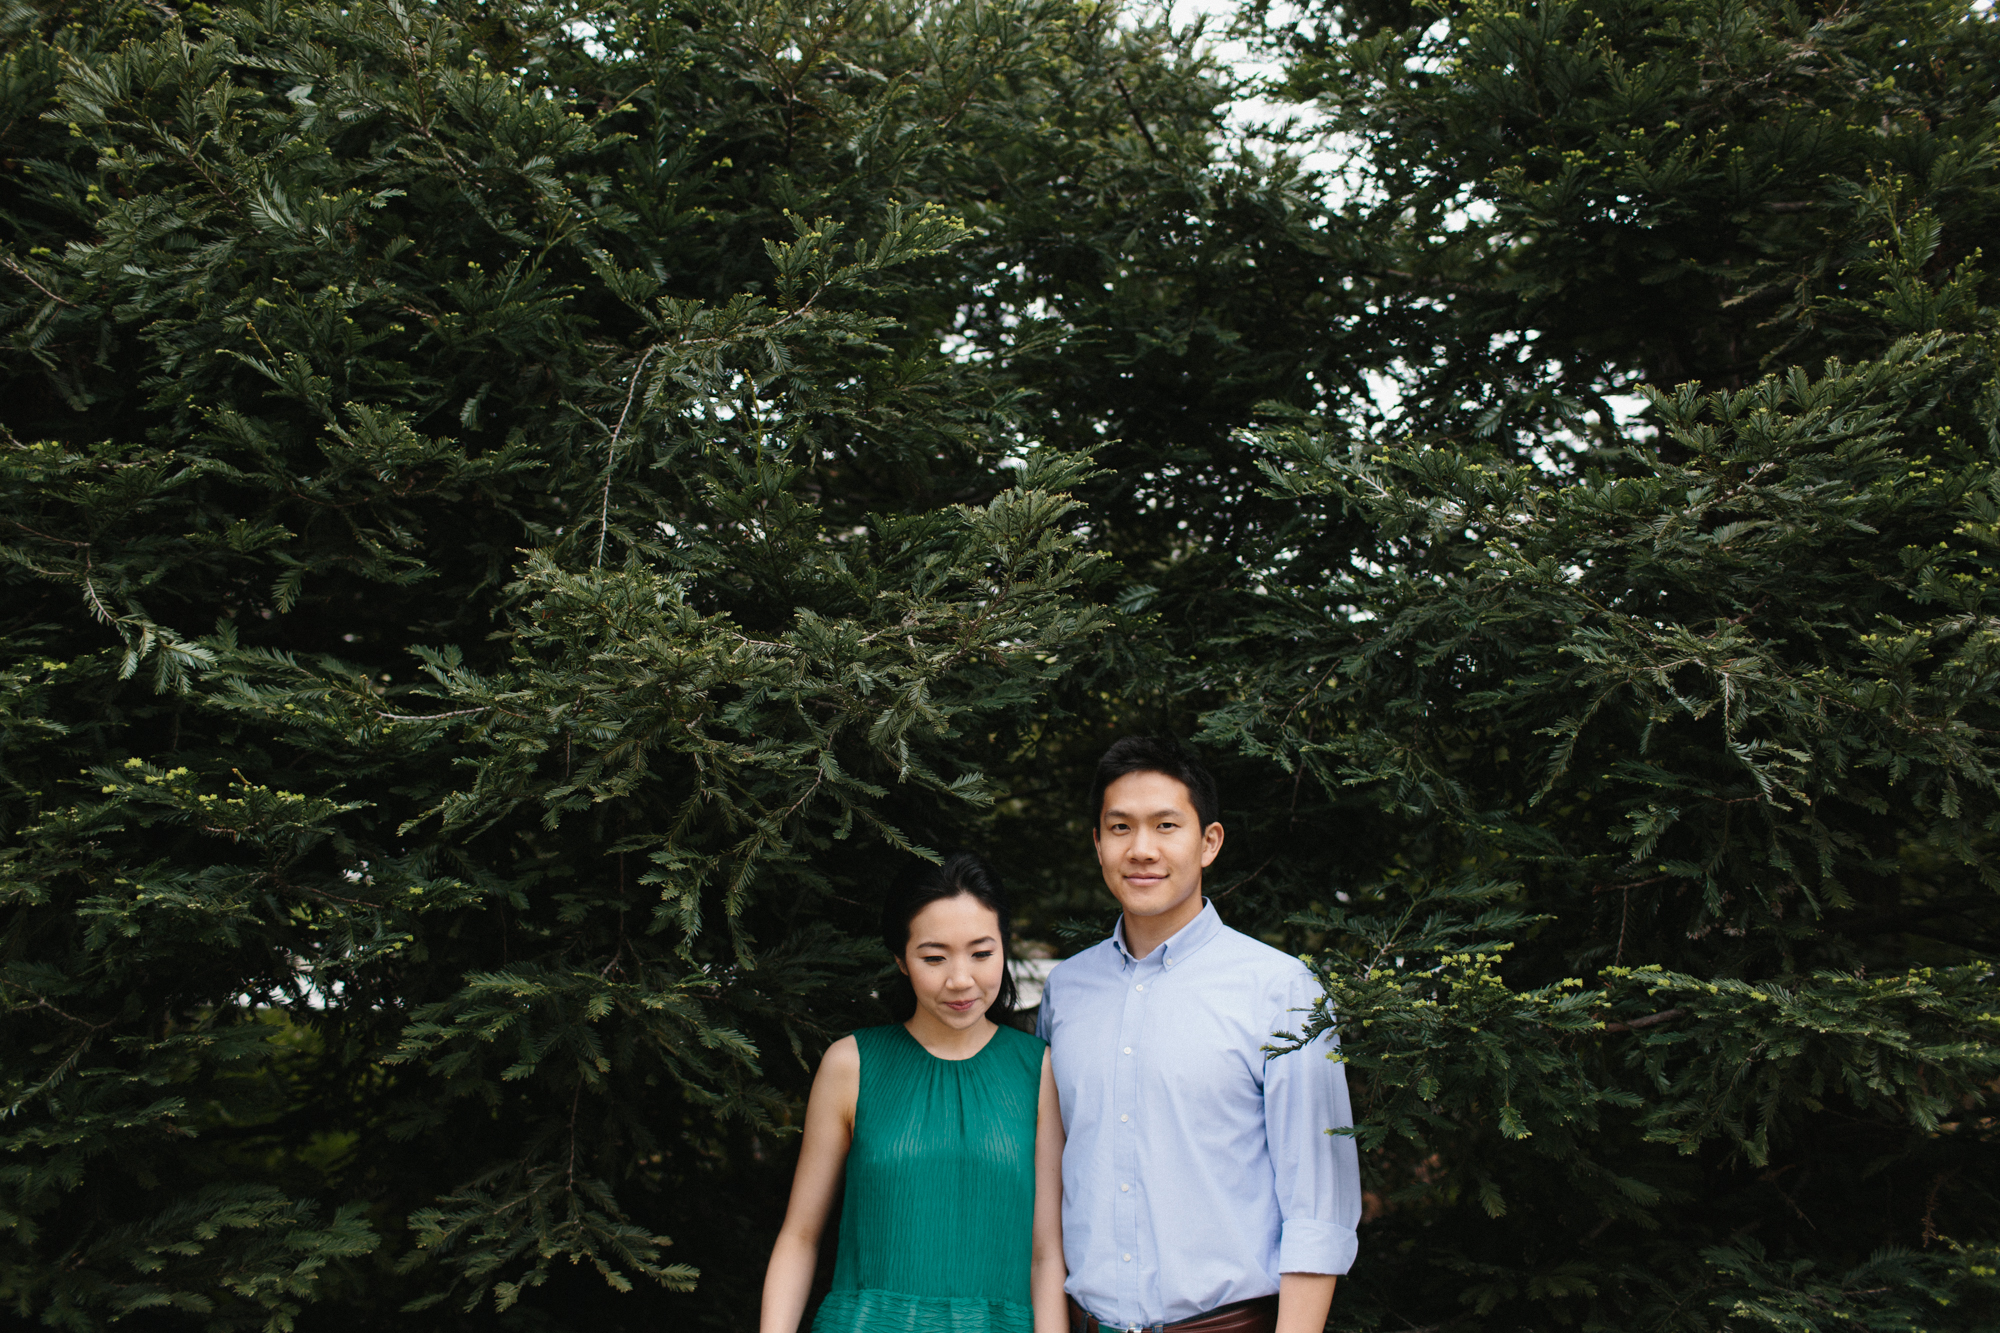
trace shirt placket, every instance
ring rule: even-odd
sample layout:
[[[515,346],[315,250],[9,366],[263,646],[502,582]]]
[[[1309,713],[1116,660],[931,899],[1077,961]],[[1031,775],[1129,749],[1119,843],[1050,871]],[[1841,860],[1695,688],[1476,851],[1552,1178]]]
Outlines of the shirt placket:
[[[1156,961],[1127,959],[1124,969],[1125,992],[1114,1057],[1113,1104],[1116,1137],[1113,1158],[1117,1182],[1114,1206],[1120,1277],[1118,1284],[1122,1312],[1126,1318],[1137,1318],[1145,1306],[1146,1287],[1145,1278],[1153,1259],[1141,1252],[1140,1211],[1144,1187],[1142,1154],[1139,1149],[1145,1129],[1138,1093],[1138,1068],[1143,1055],[1144,1016],[1160,969]]]

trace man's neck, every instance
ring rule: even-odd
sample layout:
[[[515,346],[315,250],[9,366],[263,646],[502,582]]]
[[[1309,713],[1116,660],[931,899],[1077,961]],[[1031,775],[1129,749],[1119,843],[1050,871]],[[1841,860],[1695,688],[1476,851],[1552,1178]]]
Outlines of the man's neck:
[[[1148,917],[1135,917],[1127,913],[1121,918],[1126,950],[1136,959],[1143,959],[1199,916],[1205,905],[1205,900],[1198,888],[1186,901],[1168,912]]]

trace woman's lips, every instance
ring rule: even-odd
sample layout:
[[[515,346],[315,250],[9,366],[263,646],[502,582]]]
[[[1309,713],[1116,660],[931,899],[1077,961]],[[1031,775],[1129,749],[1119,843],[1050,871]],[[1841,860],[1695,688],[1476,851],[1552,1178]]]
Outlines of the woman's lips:
[[[969,1011],[977,1001],[973,999],[962,1001],[948,1001],[944,1002],[948,1008],[961,1012]]]

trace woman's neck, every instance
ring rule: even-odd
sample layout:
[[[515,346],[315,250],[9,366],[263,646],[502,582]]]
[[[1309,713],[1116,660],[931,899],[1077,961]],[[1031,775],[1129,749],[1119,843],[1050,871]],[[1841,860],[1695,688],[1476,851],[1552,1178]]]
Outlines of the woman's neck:
[[[934,1056],[947,1060],[967,1059],[979,1053],[997,1029],[996,1024],[983,1016],[974,1024],[964,1029],[950,1027],[920,1008],[904,1025],[913,1038]]]

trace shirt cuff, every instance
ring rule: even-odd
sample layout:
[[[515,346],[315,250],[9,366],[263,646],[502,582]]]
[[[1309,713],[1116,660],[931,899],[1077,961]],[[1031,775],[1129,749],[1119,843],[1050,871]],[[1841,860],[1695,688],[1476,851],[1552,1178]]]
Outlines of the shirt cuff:
[[[1358,1250],[1358,1238],[1355,1230],[1331,1222],[1303,1218],[1286,1220],[1282,1225],[1279,1250],[1279,1272],[1340,1275],[1350,1271]]]

